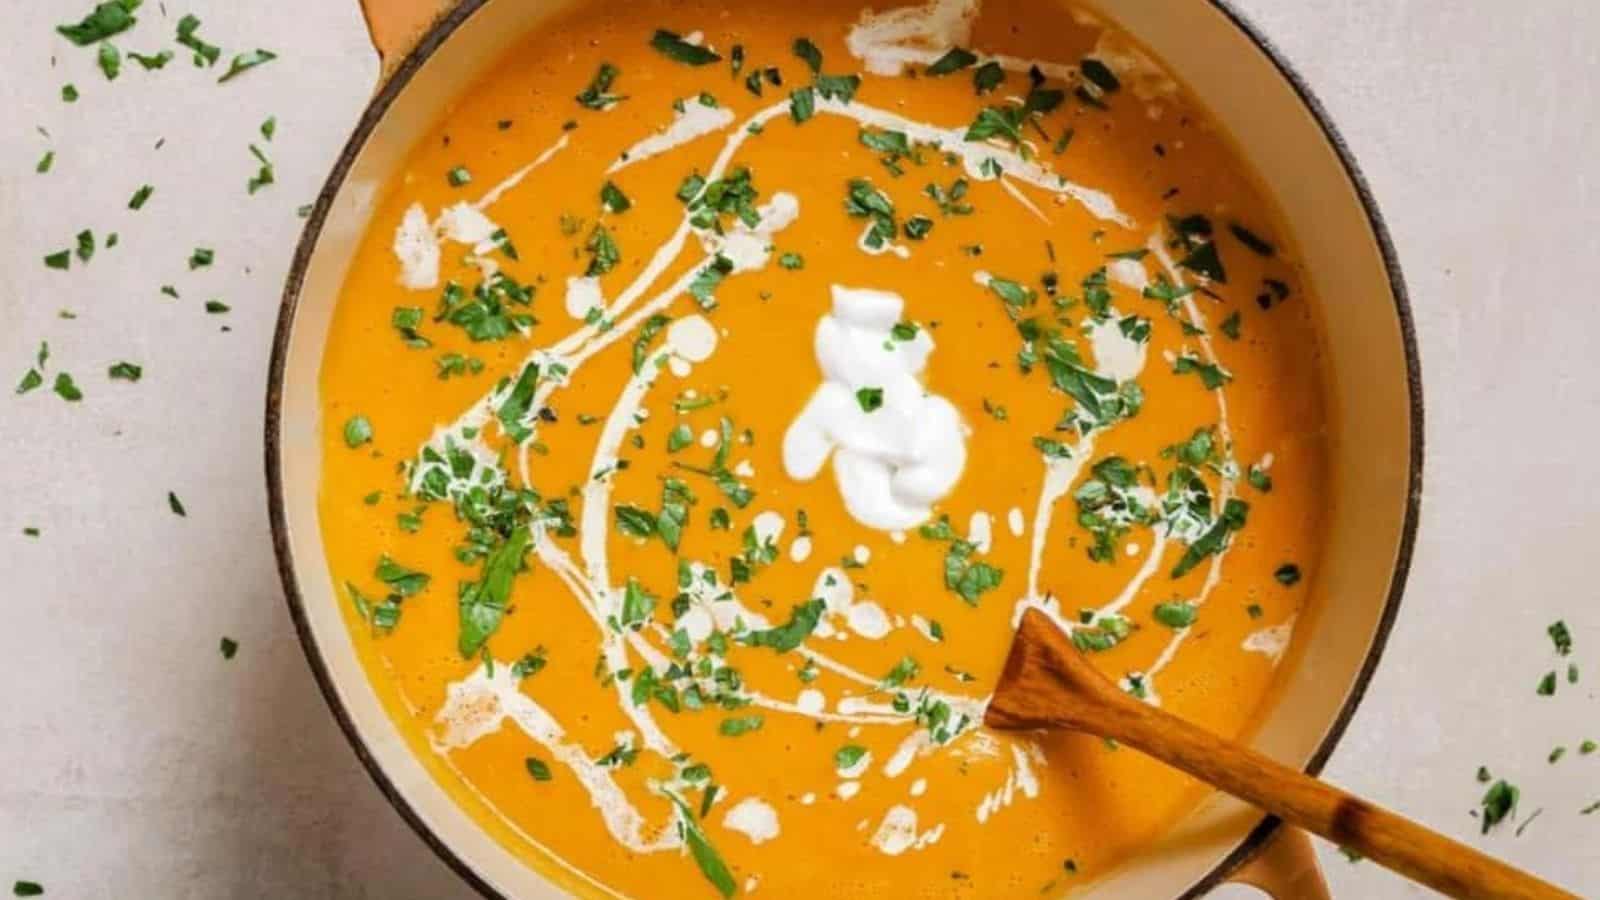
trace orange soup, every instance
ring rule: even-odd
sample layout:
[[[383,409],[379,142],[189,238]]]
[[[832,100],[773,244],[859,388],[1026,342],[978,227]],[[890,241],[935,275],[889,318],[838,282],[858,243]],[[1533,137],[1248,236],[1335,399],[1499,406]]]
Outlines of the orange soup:
[[[1124,690],[1225,735],[1245,733],[1269,701],[1319,554],[1326,447],[1315,315],[1272,205],[1227,138],[1153,59],[1088,12],[1022,0],[947,0],[872,12],[855,0],[725,5],[697,0],[578,4],[520,42],[422,139],[380,201],[344,289],[320,378],[326,439],[321,524],[353,637],[373,684],[419,757],[482,826],[533,866],[583,896],[1009,897],[1071,894],[1150,844],[1204,796],[1194,783],[1138,754],[1092,738],[999,735],[980,726],[986,700],[1022,611],[1042,609]]]

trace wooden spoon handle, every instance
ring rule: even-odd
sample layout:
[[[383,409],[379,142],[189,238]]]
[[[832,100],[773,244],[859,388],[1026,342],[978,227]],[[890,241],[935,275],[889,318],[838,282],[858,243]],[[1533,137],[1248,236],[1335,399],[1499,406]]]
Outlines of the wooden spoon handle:
[[[1083,658],[1063,632],[1041,612],[1028,611],[985,719],[991,727],[1010,729],[1065,727],[1109,738],[1147,754],[1295,825],[1356,851],[1382,865],[1453,897],[1487,900],[1576,900],[1576,896],[1409,820],[1137,700],[1106,680]]]

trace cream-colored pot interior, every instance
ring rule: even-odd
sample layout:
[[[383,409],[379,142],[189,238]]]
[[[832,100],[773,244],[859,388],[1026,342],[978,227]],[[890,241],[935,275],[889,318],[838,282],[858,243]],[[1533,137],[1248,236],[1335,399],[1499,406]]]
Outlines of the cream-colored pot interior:
[[[1334,424],[1332,520],[1317,590],[1321,611],[1282,698],[1254,738],[1255,747],[1290,765],[1318,768],[1359,695],[1386,630],[1408,552],[1420,448],[1414,360],[1395,273],[1363,198],[1327,132],[1289,78],[1230,14],[1209,0],[1107,0],[1102,10],[1167,62],[1232,133],[1271,187],[1293,230],[1323,310]],[[312,661],[337,712],[378,781],[463,873],[506,898],[545,898],[565,893],[485,835],[430,777],[412,755],[366,680],[339,609],[318,526],[317,499],[321,463],[318,376],[338,292],[378,195],[413,143],[456,95],[524,33],[564,5],[564,0],[471,0],[429,36],[370,108],[311,220],[287,291],[269,394],[267,452],[275,532],[287,589]],[[1098,897],[1151,898],[1184,895],[1242,857],[1261,816],[1236,801],[1217,795],[1144,856],[1093,886]]]

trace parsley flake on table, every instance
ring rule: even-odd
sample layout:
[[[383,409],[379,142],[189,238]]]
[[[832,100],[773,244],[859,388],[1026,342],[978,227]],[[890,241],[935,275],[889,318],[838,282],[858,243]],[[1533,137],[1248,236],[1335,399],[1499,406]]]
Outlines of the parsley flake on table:
[[[214,262],[215,256],[214,250],[209,248],[197,247],[192,252],[188,262],[188,266],[191,271],[211,266]]]
[[[1563,620],[1559,620],[1548,626],[1547,631],[1554,645],[1557,654],[1561,656],[1569,656],[1573,648],[1573,642],[1569,628]]]
[[[168,504],[169,508],[174,515],[187,518],[186,509],[182,502],[174,492],[169,491],[167,495]]]
[[[100,44],[97,54],[97,63],[108,81],[113,81],[119,76],[121,69],[121,51],[114,45],[108,41]]]
[[[142,377],[142,367],[133,363],[122,361],[109,366],[108,374],[111,379],[118,380],[125,380],[131,382],[138,382]]]
[[[1480,800],[1481,833],[1486,834],[1492,829],[1514,813],[1521,793],[1518,788],[1502,779],[1495,782]]]
[[[149,55],[133,51],[129,51],[126,55],[137,63],[146,71],[150,71],[163,69],[175,56],[171,50],[163,50],[155,54]]]
[[[80,402],[84,396],[69,373],[61,372],[56,375],[53,387],[54,392],[64,400],[68,402]]]
[[[17,897],[33,897],[42,896],[45,892],[43,886],[39,883],[26,880],[16,880],[13,886],[13,895]]]
[[[259,164],[258,172],[247,183],[247,193],[253,195],[263,188],[275,183],[275,169],[272,162],[257,145],[251,143],[248,148]]]
[[[49,172],[52,168],[56,153],[52,150],[45,153],[40,159],[36,165],[35,172],[39,174],[44,174]]]
[[[58,26],[56,31],[77,46],[88,46],[121,33],[132,27],[138,21],[133,14],[142,0],[108,0],[100,3],[78,23]]]
[[[227,637],[221,637],[219,644],[219,649],[222,656],[225,660],[232,660],[235,656],[239,647],[238,643],[234,639]]]
[[[221,49],[206,42],[198,36],[197,32],[201,24],[201,20],[192,14],[187,14],[177,23],[177,43],[193,51],[193,62],[198,68],[214,65],[220,57]]]
[[[232,60],[229,68],[225,74],[218,79],[218,83],[225,83],[247,71],[269,62],[277,58],[276,54],[263,48],[236,55]]]
[[[133,194],[128,203],[128,209],[137,211],[142,209],[153,194],[155,189],[152,185],[144,184]]]

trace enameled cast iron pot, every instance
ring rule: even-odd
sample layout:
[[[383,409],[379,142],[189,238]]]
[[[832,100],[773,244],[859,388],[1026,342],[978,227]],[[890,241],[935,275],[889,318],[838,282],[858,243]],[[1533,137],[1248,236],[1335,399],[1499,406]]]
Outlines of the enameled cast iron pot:
[[[1222,0],[1101,0],[1096,6],[1172,68],[1232,135],[1273,190],[1301,249],[1306,273],[1321,301],[1332,419],[1330,525],[1312,605],[1319,611],[1281,698],[1258,727],[1254,747],[1314,774],[1324,765],[1364,692],[1395,616],[1415,534],[1421,486],[1422,434],[1420,370],[1404,287],[1387,233],[1349,152],[1309,90],[1264,38]],[[570,882],[534,871],[487,835],[427,774],[381,706],[357,659],[325,559],[317,512],[321,459],[318,376],[339,289],[373,210],[373,200],[449,102],[525,33],[573,0],[364,0],[368,22],[383,63],[382,83],[326,182],[297,251],[284,295],[271,363],[266,414],[266,464],[275,546],[292,616],[327,701],[374,780],[409,823],[450,866],[488,898],[561,897]],[[1252,882],[1280,900],[1314,900],[1328,895],[1305,838],[1231,799],[1217,794],[1148,851],[1094,885],[1093,895],[1122,898],[1197,897],[1225,879]]]

